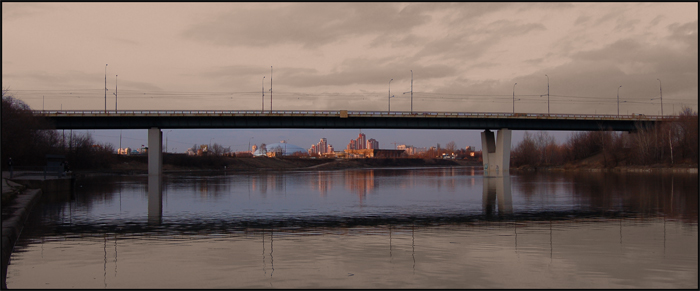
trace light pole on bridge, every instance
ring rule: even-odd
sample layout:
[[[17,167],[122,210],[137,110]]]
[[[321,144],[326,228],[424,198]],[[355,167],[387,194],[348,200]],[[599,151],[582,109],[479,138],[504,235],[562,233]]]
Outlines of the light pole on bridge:
[[[262,81],[262,107],[261,111],[264,111],[264,80],[265,76],[263,76]]]
[[[548,94],[547,92],[548,100],[548,114],[550,114],[550,107],[549,103],[550,97],[549,80],[548,75],[546,74],[544,75],[547,77],[548,83],[547,90],[548,88]]]
[[[108,65],[107,63],[105,66],[105,89],[104,87],[105,91],[104,93],[105,103],[105,110],[104,108],[105,113],[107,113],[106,108],[106,102],[107,104],[106,97],[106,93],[108,89],[107,90],[106,83],[106,69]]]
[[[617,114],[619,118],[619,90],[622,86],[621,85],[618,87],[617,94]]]
[[[117,113],[117,109],[118,95],[117,94],[118,90],[118,75],[115,75],[115,93],[113,93],[115,96],[115,113]]]
[[[391,96],[390,91],[390,84],[393,79],[393,77],[389,82],[388,102],[388,112],[390,112],[390,100]]]
[[[660,96],[661,110],[661,114],[663,118],[663,108],[662,91],[661,83],[660,79],[657,78],[658,82],[659,80],[660,90]]]
[[[270,113],[272,113],[272,71],[273,67],[271,65],[271,76],[270,83],[271,81],[270,92],[270,96],[271,102],[270,109]]]
[[[513,113],[515,113],[514,106],[514,100],[515,102],[514,94],[514,89],[516,84],[517,86],[517,82],[516,82],[513,87]]]

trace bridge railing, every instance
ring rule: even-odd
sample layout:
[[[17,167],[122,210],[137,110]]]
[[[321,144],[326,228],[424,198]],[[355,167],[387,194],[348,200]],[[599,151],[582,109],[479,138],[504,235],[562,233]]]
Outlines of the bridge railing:
[[[129,116],[301,116],[340,116],[341,111],[316,110],[275,110],[271,111],[251,110],[119,110],[115,111],[93,110],[33,110],[34,115],[53,116],[106,116],[110,117]],[[389,112],[385,111],[347,111],[348,117],[423,117],[428,118],[432,117],[477,118],[507,118],[530,119],[587,119],[610,120],[640,120],[651,121],[672,118],[672,116],[666,116],[635,114],[627,115],[593,114],[557,114],[535,113],[514,113],[492,112],[418,112],[396,111]]]

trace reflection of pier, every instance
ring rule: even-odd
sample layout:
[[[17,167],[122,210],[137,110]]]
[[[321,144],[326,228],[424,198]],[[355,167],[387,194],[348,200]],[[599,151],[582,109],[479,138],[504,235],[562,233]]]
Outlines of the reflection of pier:
[[[511,177],[508,175],[497,177],[484,177],[483,182],[483,198],[482,202],[485,216],[490,217],[494,214],[497,205],[498,216],[500,216],[513,213],[511,190]]]

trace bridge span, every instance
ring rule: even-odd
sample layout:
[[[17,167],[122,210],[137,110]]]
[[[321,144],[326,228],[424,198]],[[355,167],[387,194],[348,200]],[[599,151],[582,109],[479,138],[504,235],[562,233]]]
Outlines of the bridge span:
[[[89,111],[68,110],[64,111],[34,111],[34,114],[48,118],[57,129],[147,129],[155,127],[166,129],[170,128],[183,129],[210,128],[366,128],[409,129],[496,129],[507,128],[513,130],[550,130],[583,131],[610,130],[619,131],[635,131],[639,126],[648,127],[663,119],[659,116],[629,115],[563,114],[508,113],[429,112],[340,111],[267,111],[183,110],[179,111],[165,110],[147,110]]]
[[[631,132],[641,127],[650,127],[663,120],[661,116],[629,115],[553,114],[518,113],[419,112],[357,111],[340,110],[336,111],[241,111],[157,110],[81,111],[67,110],[65,111],[34,111],[34,115],[45,117],[58,129],[148,129],[149,216],[158,221],[162,215],[162,129],[227,128],[353,128],[420,129],[484,129],[481,134],[484,175],[488,177],[501,177],[509,175],[509,171],[512,130],[551,130],[584,131],[610,130]],[[497,138],[492,130],[498,130]]]

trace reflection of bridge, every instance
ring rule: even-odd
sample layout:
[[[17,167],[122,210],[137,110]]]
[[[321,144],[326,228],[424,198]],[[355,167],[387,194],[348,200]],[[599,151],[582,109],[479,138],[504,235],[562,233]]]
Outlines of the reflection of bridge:
[[[160,193],[162,170],[162,128],[375,128],[398,129],[486,129],[481,133],[484,171],[484,176],[502,176],[508,174],[510,160],[511,130],[556,130],[579,131],[613,130],[618,131],[634,131],[639,127],[649,127],[662,120],[662,117],[638,115],[596,115],[509,113],[422,112],[346,111],[222,111],[76,111],[34,111],[35,115],[46,117],[58,129],[148,129],[148,143],[149,193]],[[162,207],[159,198],[149,199],[149,214],[152,200],[154,213],[161,213]],[[499,129],[497,140],[491,129]]]

